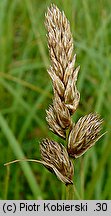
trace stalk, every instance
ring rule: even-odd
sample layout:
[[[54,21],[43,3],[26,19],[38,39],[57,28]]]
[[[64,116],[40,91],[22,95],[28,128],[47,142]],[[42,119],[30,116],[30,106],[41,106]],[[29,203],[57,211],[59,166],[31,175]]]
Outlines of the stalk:
[[[66,200],[74,200],[74,188],[73,184],[68,184],[66,187]]]
[[[10,169],[7,165],[7,171],[5,181],[4,194],[4,200],[7,200],[8,192],[9,182],[10,170]]]

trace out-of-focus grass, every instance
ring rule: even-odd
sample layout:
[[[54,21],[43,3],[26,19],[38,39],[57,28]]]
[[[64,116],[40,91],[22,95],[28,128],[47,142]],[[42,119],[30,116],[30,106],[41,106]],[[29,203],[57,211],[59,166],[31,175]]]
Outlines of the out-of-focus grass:
[[[71,29],[73,34],[75,46],[75,51],[77,54],[77,64],[80,64],[81,68],[78,80],[78,88],[81,94],[81,98],[79,107],[74,117],[75,122],[79,117],[94,111],[100,114],[104,120],[104,127],[103,131],[107,131],[107,134],[90,150],[81,158],[75,161],[75,171],[74,180],[76,188],[82,199],[111,199],[111,136],[110,132],[111,128],[111,44],[111,12],[110,0],[105,0],[93,1],[89,0],[83,1],[74,0],[58,1],[25,0],[21,1],[8,0],[0,1],[0,102],[0,164],[1,168],[0,177],[0,199],[61,199],[65,197],[64,192],[65,187],[55,176],[50,174],[42,165],[23,163],[11,165],[8,171],[3,165],[5,162],[24,157],[31,158],[40,158],[39,145],[42,138],[48,136],[57,140],[56,136],[49,132],[45,119],[45,110],[51,102],[52,92],[52,88],[50,80],[46,71],[49,65],[49,61],[46,37],[46,33],[44,25],[44,15],[50,3],[56,3],[60,9],[63,9],[71,24]]]

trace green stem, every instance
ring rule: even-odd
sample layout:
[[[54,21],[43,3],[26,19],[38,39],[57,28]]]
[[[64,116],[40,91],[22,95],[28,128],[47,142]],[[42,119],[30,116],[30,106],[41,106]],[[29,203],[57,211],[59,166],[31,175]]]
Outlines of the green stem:
[[[66,200],[73,200],[74,198],[74,188],[72,184],[68,184],[66,187]]]
[[[8,192],[9,183],[10,169],[8,165],[7,167],[7,171],[5,181],[4,195],[4,200],[7,200]]]
[[[81,198],[74,184],[72,184],[74,185],[70,184],[66,186],[66,200],[72,200],[76,199],[81,200]]]
[[[74,189],[73,184],[68,184],[66,187],[66,200],[73,200],[74,198]],[[68,140],[70,129],[69,127],[66,131],[66,147],[68,144]]]
[[[81,157],[80,162],[80,172],[81,186],[80,184],[81,190],[81,199],[84,199],[84,159],[85,158]]]

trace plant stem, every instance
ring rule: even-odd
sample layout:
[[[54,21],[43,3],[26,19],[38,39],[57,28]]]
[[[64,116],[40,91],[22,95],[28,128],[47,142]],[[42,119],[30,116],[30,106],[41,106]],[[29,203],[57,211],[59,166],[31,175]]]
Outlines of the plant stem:
[[[5,184],[4,193],[4,200],[7,200],[8,191],[9,181],[10,169],[8,165],[7,168],[7,172],[5,180]]]
[[[84,199],[84,158],[82,157],[80,161],[80,172],[81,186],[80,185],[81,188],[81,198]]]
[[[81,200],[81,198],[74,184],[70,184],[66,186],[66,200],[72,200],[76,199]]]
[[[74,198],[74,189],[73,184],[68,184],[66,187],[66,200],[73,200]],[[66,147],[68,144],[68,140],[70,128],[69,127],[66,131]],[[72,162],[73,164],[73,161]]]
[[[72,184],[68,184],[66,187],[66,200],[73,200],[74,198],[74,188]]]

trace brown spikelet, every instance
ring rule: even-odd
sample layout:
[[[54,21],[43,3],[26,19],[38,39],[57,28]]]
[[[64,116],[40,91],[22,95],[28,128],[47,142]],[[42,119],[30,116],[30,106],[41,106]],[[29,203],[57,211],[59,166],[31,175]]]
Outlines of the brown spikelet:
[[[52,124],[50,116],[54,116],[55,121],[57,121],[55,125],[57,126],[58,125],[60,129],[61,127],[62,134],[65,134],[65,130],[66,128],[71,126],[71,116],[76,110],[79,103],[80,97],[80,95],[77,89],[76,84],[78,72],[80,67],[75,68],[76,53],[74,56],[73,53],[73,40],[72,35],[70,29],[70,24],[63,12],[61,12],[53,3],[50,8],[49,7],[46,16],[46,20],[45,24],[47,29],[47,33],[49,52],[50,53],[51,65],[48,71],[53,83],[54,94],[53,107],[53,113],[52,111],[50,115],[50,108],[47,112],[47,118],[49,126],[52,131],[55,131],[56,134],[60,135],[60,132],[56,129],[54,130],[54,125],[53,128],[52,128]]]
[[[71,124],[71,120],[70,113],[67,107],[63,101],[61,101],[61,99],[57,93],[58,92],[55,92],[54,97],[53,104],[54,110],[56,114],[57,118],[57,120],[61,128],[64,129],[68,128]]]
[[[91,114],[85,116],[80,118],[76,124],[74,124],[72,129],[69,135],[68,144],[68,152],[69,156],[74,157],[72,158],[77,158],[84,154],[87,150],[93,146],[97,140],[101,137],[100,133],[102,124],[103,121],[100,119],[99,115],[91,113]]]
[[[69,157],[67,151],[63,145],[48,139],[44,139],[41,144],[40,147],[42,160],[46,163],[46,168],[47,168],[52,172],[54,172],[61,181],[66,184],[72,184],[73,171],[73,167],[72,163],[69,159]]]
[[[46,119],[49,125],[49,129],[59,136],[63,138],[67,137],[66,136],[66,134],[65,130],[62,129],[59,124],[57,120],[57,117],[54,111],[54,109],[52,105],[51,107],[50,105],[49,110],[46,111],[47,115]]]

